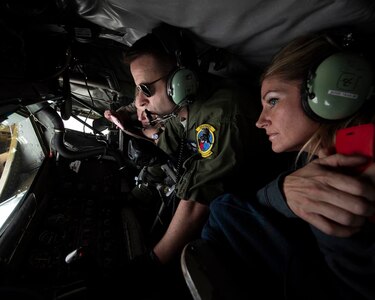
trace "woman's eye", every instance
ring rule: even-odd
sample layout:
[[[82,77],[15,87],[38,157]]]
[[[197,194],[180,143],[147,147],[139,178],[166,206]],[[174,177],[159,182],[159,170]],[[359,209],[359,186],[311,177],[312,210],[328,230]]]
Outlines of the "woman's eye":
[[[277,98],[272,98],[267,101],[269,105],[274,106],[277,104],[278,100]]]

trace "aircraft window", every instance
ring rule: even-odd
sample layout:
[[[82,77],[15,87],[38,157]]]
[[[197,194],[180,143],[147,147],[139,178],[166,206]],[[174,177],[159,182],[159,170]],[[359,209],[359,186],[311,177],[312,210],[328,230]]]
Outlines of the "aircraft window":
[[[88,118],[81,116],[77,116],[81,121],[81,122],[72,117],[67,120],[63,120],[64,125],[65,129],[69,129],[85,133],[94,134],[93,130],[91,128],[93,125],[93,118]],[[109,130],[106,130],[101,133],[106,134],[107,134]]]
[[[33,122],[30,118],[18,113],[12,113],[7,119],[0,123],[0,217],[0,236],[4,231],[6,224],[10,221],[12,213],[19,208],[26,193],[29,189],[45,157],[45,152],[42,147]]]

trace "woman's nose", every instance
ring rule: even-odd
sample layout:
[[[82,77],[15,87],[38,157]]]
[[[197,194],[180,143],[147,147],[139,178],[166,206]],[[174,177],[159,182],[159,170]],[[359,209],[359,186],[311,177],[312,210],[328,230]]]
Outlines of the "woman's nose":
[[[268,121],[270,120],[266,119],[263,113],[264,112],[262,112],[257,121],[255,124],[257,128],[264,128],[268,126],[270,122]]]

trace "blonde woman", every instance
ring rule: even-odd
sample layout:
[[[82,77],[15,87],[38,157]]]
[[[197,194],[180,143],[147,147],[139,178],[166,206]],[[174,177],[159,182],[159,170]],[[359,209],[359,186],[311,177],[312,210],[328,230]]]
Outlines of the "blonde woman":
[[[375,101],[373,97],[374,75],[372,65],[360,55],[344,51],[324,35],[312,35],[296,39],[279,52],[261,77],[261,98],[263,109],[256,124],[258,128],[264,129],[272,145],[272,150],[278,153],[295,151],[297,155],[295,170],[286,172],[248,199],[241,199],[228,194],[218,198],[210,206],[210,216],[201,236],[217,253],[234,258],[229,267],[243,269],[237,282],[243,282],[244,299],[254,294],[282,299],[375,299],[375,224],[370,222],[368,217],[375,213],[375,164],[365,157],[334,154],[336,129],[359,124],[373,122]],[[370,164],[360,175],[353,170],[364,164]]]

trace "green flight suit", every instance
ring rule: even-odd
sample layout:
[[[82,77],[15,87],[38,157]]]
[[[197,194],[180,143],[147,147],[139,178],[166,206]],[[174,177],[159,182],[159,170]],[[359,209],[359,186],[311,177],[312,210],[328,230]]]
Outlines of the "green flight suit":
[[[215,78],[205,82],[205,93],[198,95],[188,107],[189,115],[184,127],[179,117],[169,119],[165,125],[165,129],[158,142],[158,146],[171,156],[178,157],[179,146],[182,139],[186,139],[191,148],[195,149],[190,157],[184,160],[180,178],[176,186],[177,197],[181,199],[197,201],[204,204],[209,204],[211,200],[225,192],[231,191],[240,195],[245,185],[243,175],[247,168],[252,165],[250,161],[256,159],[261,140],[264,140],[264,134],[260,134],[259,130],[254,126],[260,111],[260,101],[257,92],[245,94],[243,89],[232,82]]]

